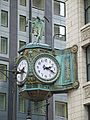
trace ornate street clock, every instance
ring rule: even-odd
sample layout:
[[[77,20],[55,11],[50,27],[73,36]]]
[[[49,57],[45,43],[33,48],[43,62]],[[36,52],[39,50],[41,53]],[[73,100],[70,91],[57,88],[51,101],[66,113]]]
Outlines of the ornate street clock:
[[[58,93],[62,92],[67,91],[73,88],[78,88],[79,85],[77,77],[77,52],[78,48],[76,45],[70,48],[64,50],[54,49],[54,52],[49,45],[37,43],[30,43],[28,44],[19,50],[20,55],[17,60],[16,63],[17,61],[17,85],[19,86],[20,94],[24,97],[33,101],[38,101],[47,99],[53,95],[54,93]]]
[[[33,70],[34,74],[38,80],[42,81],[40,82],[49,83],[47,84],[55,82],[59,76],[60,74],[60,66],[58,62],[53,55],[48,54],[44,53],[41,54],[36,56],[35,60],[34,61],[33,67],[34,69]]]

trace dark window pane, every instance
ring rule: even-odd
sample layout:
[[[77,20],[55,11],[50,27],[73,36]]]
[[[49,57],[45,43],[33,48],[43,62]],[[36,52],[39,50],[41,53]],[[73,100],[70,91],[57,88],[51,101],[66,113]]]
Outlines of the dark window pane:
[[[2,0],[5,1],[9,1],[7,0]]]
[[[0,53],[3,54],[7,54],[8,46],[8,39],[4,37],[1,37],[0,42]]]
[[[90,22],[90,0],[84,0],[85,8],[85,22],[86,24]]]
[[[64,41],[66,40],[66,30],[65,26],[55,25],[54,26],[54,32],[55,38],[59,40]]]
[[[86,106],[88,107],[88,120],[90,120],[90,105]]]
[[[23,112],[22,113],[26,112],[26,103],[25,105],[26,102],[24,98],[20,96],[19,97],[19,112]]]
[[[1,10],[1,26],[8,27],[8,12],[3,10]]]
[[[44,10],[44,0],[33,0],[33,7],[38,8],[36,9]]]
[[[22,41],[20,41],[19,44],[19,48],[24,47],[22,46],[26,45],[26,42]]]
[[[0,65],[0,81],[6,81],[7,71],[6,73],[7,67],[7,65],[1,64]]]
[[[67,104],[65,103],[60,102],[56,101],[55,104],[55,116],[59,116],[62,117],[67,118]]]
[[[26,0],[20,0],[20,5],[25,6],[26,6]]]
[[[87,68],[88,74],[87,72],[88,76],[86,77],[88,77],[88,81],[90,81],[90,63]]]
[[[21,31],[25,32],[26,30],[26,26],[25,28],[26,24],[26,17],[21,15],[20,16],[20,31]]]
[[[57,15],[65,16],[65,3],[63,2],[58,1],[54,1],[54,14]]]
[[[54,2],[54,14],[59,15],[60,15],[60,7],[59,2],[55,1]]]
[[[90,81],[90,46],[88,46],[86,50],[86,55],[87,53],[86,57],[87,55],[86,59],[87,63],[87,81]]]
[[[5,110],[6,104],[6,94],[0,93],[0,110]]]

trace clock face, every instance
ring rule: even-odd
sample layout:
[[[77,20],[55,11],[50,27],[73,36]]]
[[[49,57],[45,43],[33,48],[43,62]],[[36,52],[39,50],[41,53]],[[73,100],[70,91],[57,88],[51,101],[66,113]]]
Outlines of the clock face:
[[[60,70],[58,61],[52,56],[47,54],[42,54],[37,57],[36,58],[34,66],[34,72],[37,78],[43,82],[45,82],[48,83],[46,82],[50,83],[54,82],[57,78],[59,76]]]
[[[17,67],[17,84],[23,84],[24,83],[27,76],[28,70],[28,63],[26,59],[22,59],[22,61],[21,59]]]

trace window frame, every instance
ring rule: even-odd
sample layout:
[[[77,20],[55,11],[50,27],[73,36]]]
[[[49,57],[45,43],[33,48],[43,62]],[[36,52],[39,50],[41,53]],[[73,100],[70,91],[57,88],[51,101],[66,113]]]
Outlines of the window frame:
[[[90,120],[90,105],[87,105],[88,115],[88,120]]]
[[[67,103],[62,101],[55,101],[55,114],[56,118],[57,116],[65,118],[68,118],[68,114]],[[64,116],[62,115],[63,116],[57,115],[56,114],[56,105],[58,102],[61,106],[62,104],[65,105],[65,111]]]
[[[2,72],[1,70],[3,69],[1,68],[0,72],[2,77],[2,75],[5,77],[1,78],[0,77],[0,82],[4,82],[7,81],[7,71],[6,71]],[[8,65],[2,64],[0,62],[0,66],[1,65],[3,66],[4,65],[4,67],[6,67],[5,69],[7,70],[7,66]],[[5,72],[5,73],[4,74],[4,72]]]
[[[6,111],[6,93],[4,93],[0,92],[0,95],[3,95],[4,97],[4,101],[3,99],[4,103],[4,109],[0,109],[0,111]]]
[[[19,49],[23,47],[25,44],[26,46],[26,41],[20,40],[19,41]],[[25,43],[22,45],[20,45],[20,41],[21,42]]]
[[[4,10],[1,10],[1,25],[2,27],[6,27],[7,29],[8,26],[8,11]],[[7,18],[6,25],[4,24],[2,24],[2,12],[3,12],[7,13],[7,17],[6,15]]]
[[[88,75],[89,71],[88,73],[89,66],[90,68],[90,63],[88,63],[88,55],[89,51],[88,53],[88,47],[90,49],[90,45],[88,46],[87,45],[86,52],[86,63],[87,75],[87,82],[90,81],[90,79]]]
[[[66,28],[65,26],[57,24],[54,24],[54,33],[55,39],[62,41],[66,41]],[[65,35],[61,34],[60,31],[60,27],[63,27],[65,31],[64,30],[65,34]],[[58,33],[55,33],[55,26],[59,27],[58,28]],[[64,37],[65,40],[61,40],[59,36],[60,36],[60,35]]]
[[[26,32],[26,26],[25,27],[24,25],[24,30],[22,30],[21,23],[21,17],[25,18],[25,25],[26,25],[26,16],[22,15],[19,15],[19,31],[24,32]]]
[[[55,4],[54,7],[54,15],[59,15],[57,16],[65,17],[66,15],[66,9],[65,2],[56,0],[54,0],[54,5],[56,1],[58,4],[59,2],[58,6],[59,4],[59,14],[56,14],[55,11]],[[61,15],[60,8],[60,3],[63,3],[64,7],[64,15]]]
[[[0,61],[1,66],[2,65],[6,65],[7,66],[7,70],[10,68],[9,67],[9,63],[4,61]],[[0,80],[0,82],[7,82],[8,76],[9,75],[8,72],[8,70],[7,72],[6,70],[6,74],[5,78],[6,76],[5,80]],[[2,72],[2,74],[3,74],[3,73]]]
[[[26,99],[24,99],[20,94],[18,98],[19,100],[18,105],[19,103],[18,111],[21,113],[26,113]],[[22,104],[21,102],[20,104],[20,100],[20,99],[23,100],[23,106],[23,110],[21,110],[21,106],[19,105]]]
[[[84,0],[84,6],[85,14],[84,12],[85,16],[85,24],[89,23],[90,21],[87,20],[89,20],[87,15],[88,11],[89,8],[90,10],[90,5],[87,6],[88,2],[87,4],[88,1]]]
[[[2,1],[8,2],[8,0],[4,0]]]
[[[22,5],[21,0],[19,0],[19,4],[22,6],[26,7],[27,3],[27,1],[25,0],[25,4],[23,4]]]
[[[8,37],[4,37],[4,36],[2,36],[0,37],[0,45],[1,45],[1,50],[0,50],[0,54],[7,55],[8,54]],[[2,47],[3,47],[1,43],[2,43],[2,39],[4,39],[6,42],[5,44],[7,45],[5,47],[7,48],[4,50],[5,52],[2,51]],[[4,38],[5,38],[5,39]]]
[[[36,102],[32,102],[32,112],[35,114],[36,113],[40,115],[45,115],[46,111],[45,113],[46,109],[46,106],[45,108],[46,101],[44,100],[45,101],[42,101],[38,102],[40,101]]]
[[[44,5],[43,8],[41,8],[37,6],[33,5],[33,0],[32,1],[32,7],[36,9],[44,11],[45,9],[45,0],[43,0]]]

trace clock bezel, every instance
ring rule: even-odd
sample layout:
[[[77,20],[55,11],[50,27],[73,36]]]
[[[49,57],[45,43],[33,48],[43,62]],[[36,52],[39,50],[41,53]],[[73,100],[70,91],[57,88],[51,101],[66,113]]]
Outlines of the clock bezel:
[[[23,81],[18,81],[17,79],[17,85],[20,86],[21,86],[26,82],[29,71],[29,62],[27,57],[23,56],[22,56],[18,59],[17,64],[17,69],[19,65],[22,60],[26,60],[28,68],[27,69],[26,77],[25,77]],[[16,75],[16,77],[17,77],[17,76]]]
[[[60,75],[60,71],[61,71],[59,62],[57,60],[53,55],[46,53],[42,53],[38,55],[34,58],[33,67],[33,72],[35,76],[40,82],[47,83],[52,83],[56,81]],[[35,69],[35,65],[38,59],[43,58],[41,57],[46,57],[52,59],[56,65],[57,67],[57,72],[55,76],[53,76],[55,77],[47,80],[40,77],[37,73]]]

